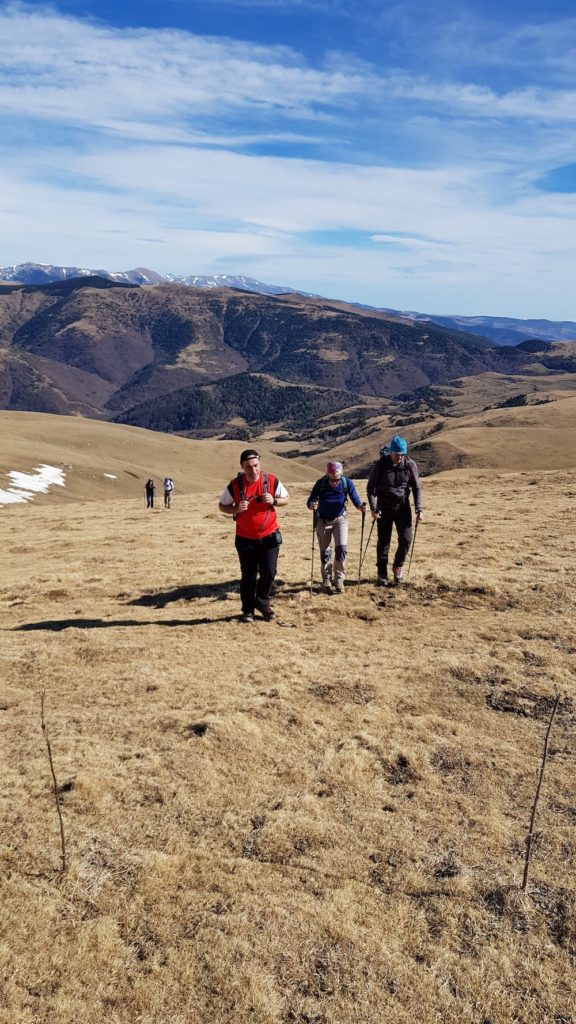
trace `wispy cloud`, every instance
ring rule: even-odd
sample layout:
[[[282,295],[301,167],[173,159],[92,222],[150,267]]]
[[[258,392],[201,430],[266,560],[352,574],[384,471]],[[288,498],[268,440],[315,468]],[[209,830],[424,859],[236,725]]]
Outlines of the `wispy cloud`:
[[[370,83],[363,77],[344,68],[312,69],[285,46],[266,47],[232,40],[196,37],[180,31],[115,30],[61,16],[56,13],[10,7],[0,14],[0,32],[3,42],[0,58],[0,106],[13,113],[41,118],[96,125],[121,109],[123,118],[133,121],[139,117],[149,122],[168,115],[173,121],[191,116],[215,116],[249,108],[254,116],[261,112],[278,112],[283,116],[310,117],[317,109],[349,104],[352,98],[365,92]]]
[[[435,37],[422,42],[418,68],[413,63],[381,65],[341,45],[313,59],[292,47],[193,34],[183,30],[123,29],[58,14],[57,9],[10,5],[0,9],[0,115],[2,119],[0,187],[4,264],[28,259],[125,269],[131,265],[148,265],[162,272],[241,272],[319,292],[386,305],[454,311],[463,294],[470,308],[529,315],[569,316],[576,208],[574,196],[544,193],[533,185],[555,166],[571,162],[576,96],[566,58],[574,37],[568,31],[554,61],[552,39],[559,40],[557,26],[528,26],[501,40],[503,59],[521,59],[522,47],[540,48],[554,68],[554,78],[518,85],[503,74],[493,81],[477,60],[469,74],[461,74],[462,52],[450,63],[438,58],[445,44]],[[408,23],[400,22],[395,54],[401,55]],[[470,19],[462,36],[463,53],[473,38]]]

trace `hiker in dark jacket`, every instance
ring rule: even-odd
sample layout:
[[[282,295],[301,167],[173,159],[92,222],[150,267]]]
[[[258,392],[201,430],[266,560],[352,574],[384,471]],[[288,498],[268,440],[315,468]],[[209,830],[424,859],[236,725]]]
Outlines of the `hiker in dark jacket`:
[[[155,485],[153,479],[149,478],[145,485],[145,489],[147,504],[147,508],[153,508],[154,506]]]
[[[397,529],[398,543],[393,562],[393,577],[395,585],[402,582],[404,563],[412,542],[412,516],[409,496],[412,492],[418,523],[423,520],[420,485],[417,464],[407,455],[407,444],[404,438],[395,435],[388,446],[381,449],[380,458],[373,467],[368,480],[367,493],[373,519],[377,520],[377,562],[378,584],[382,586],[388,585],[388,559],[393,525]]]
[[[346,510],[348,496],[358,510],[363,510],[367,507],[361,500],[352,481],[343,475],[343,468],[341,463],[331,460],[327,465],[326,475],[319,479],[314,485],[307,501],[308,508],[317,513],[316,532],[320,549],[320,555],[323,589],[328,593],[332,593],[332,582],[336,593],[342,593],[344,589],[345,563],[347,554],[348,522]],[[334,568],[332,564],[332,541],[335,549]]]

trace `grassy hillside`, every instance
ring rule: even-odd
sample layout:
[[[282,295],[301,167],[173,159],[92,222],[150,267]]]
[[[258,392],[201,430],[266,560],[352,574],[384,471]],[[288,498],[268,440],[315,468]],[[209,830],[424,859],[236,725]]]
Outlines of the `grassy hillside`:
[[[410,579],[404,590],[383,593],[374,588],[374,549],[367,555],[360,592],[355,587],[360,517],[352,512],[349,584],[343,597],[310,596],[310,517],[303,507],[307,486],[292,484],[292,503],[284,513],[276,623],[239,625],[238,570],[230,523],[217,512],[214,495],[180,497],[171,511],[146,512],[138,499],[0,509],[4,558],[0,597],[2,627],[0,699],[3,843],[0,959],[3,979],[2,1024],[247,1024],[462,1024],[558,1024],[576,1017],[575,798],[574,502],[576,471],[562,473],[457,472],[432,478],[425,485],[426,522],[419,528]],[[540,806],[529,890],[521,893],[524,841],[548,717],[555,693],[562,694]],[[39,693],[42,689],[61,795],[69,864],[65,877],[59,871],[59,835],[40,723]],[[229,473],[228,452],[212,448],[215,478]]]
[[[465,467],[490,468],[500,470],[563,469],[576,467],[576,381],[573,376],[553,377],[547,389],[542,382],[533,391],[527,385],[527,379],[497,375],[485,375],[457,382],[463,385],[434,389],[434,396],[427,395],[409,417],[399,416],[397,407],[387,416],[367,419],[369,431],[349,439],[344,431],[339,444],[337,435],[332,442],[331,452],[346,463],[349,469],[364,474],[378,454],[379,449],[395,431],[405,435],[411,444],[411,451],[422,471],[428,474]],[[318,468],[324,462],[323,454],[316,450],[308,460]],[[527,396],[528,404],[516,404],[518,395]],[[433,409],[448,408],[443,414]],[[306,446],[302,445],[302,454],[306,455]],[[287,449],[289,444],[277,447]]]
[[[66,504],[71,500],[99,501],[143,496],[145,482],[151,474],[159,488],[166,474],[174,478],[177,495],[208,492],[220,493],[224,484],[238,472],[238,457],[245,443],[237,441],[195,441],[128,426],[120,426],[82,418],[0,411],[0,491],[10,486],[6,474],[13,470],[29,473],[42,463],[63,468],[66,475],[65,488],[56,487],[50,493],[35,495],[34,504]],[[274,464],[281,479],[288,481],[314,479],[315,471],[296,460],[285,460],[275,455]],[[259,445],[265,463],[271,458],[269,445]]]
[[[506,468],[512,470],[568,469],[576,467],[576,397],[569,397],[541,405],[504,408],[486,411],[476,416],[458,420],[414,447],[414,456],[421,459],[432,470],[464,466]]]

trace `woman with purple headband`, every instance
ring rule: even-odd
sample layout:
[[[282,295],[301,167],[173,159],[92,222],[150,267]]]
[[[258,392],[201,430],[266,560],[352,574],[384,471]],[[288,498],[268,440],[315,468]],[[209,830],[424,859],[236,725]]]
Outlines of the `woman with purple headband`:
[[[344,591],[345,568],[348,534],[348,521],[346,511],[348,496],[358,510],[365,510],[366,506],[361,500],[352,481],[343,475],[343,468],[341,462],[329,461],[326,474],[314,484],[307,502],[308,508],[317,514],[316,532],[320,549],[320,554],[323,590],[327,593],[333,593],[332,586],[337,594]]]

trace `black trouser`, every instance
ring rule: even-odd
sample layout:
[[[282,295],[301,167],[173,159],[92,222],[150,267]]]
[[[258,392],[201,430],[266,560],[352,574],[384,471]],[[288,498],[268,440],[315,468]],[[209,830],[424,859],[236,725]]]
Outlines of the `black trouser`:
[[[237,536],[235,544],[239,557],[241,569],[241,578],[240,589],[243,614],[252,614],[257,607],[260,611],[267,610],[276,573],[279,549],[275,533],[261,539],[253,540]]]
[[[167,490],[165,491],[164,492],[164,506],[166,507],[170,507],[171,503],[171,491]]]
[[[397,528],[398,544],[393,563],[394,568],[402,566],[410,549],[412,538],[412,520],[410,503],[407,501],[400,506],[380,508],[381,518],[377,520],[377,571],[379,576],[385,577],[387,573],[388,559],[393,525]]]
[[[154,492],[146,492],[147,503],[147,507],[149,508],[153,508],[154,506]]]

